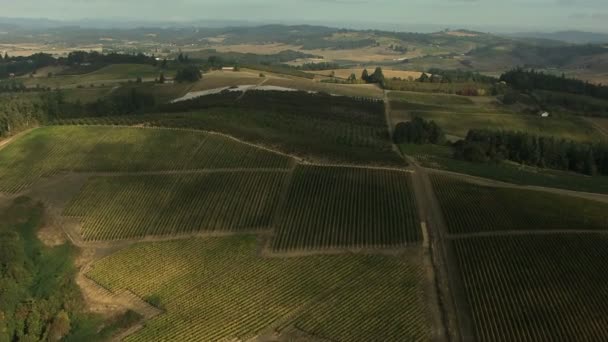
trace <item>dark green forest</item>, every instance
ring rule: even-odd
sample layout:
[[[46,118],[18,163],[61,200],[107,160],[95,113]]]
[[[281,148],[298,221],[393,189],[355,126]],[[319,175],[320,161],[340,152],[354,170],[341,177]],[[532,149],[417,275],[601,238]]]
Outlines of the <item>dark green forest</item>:
[[[76,270],[73,261],[78,250],[68,243],[53,247],[47,247],[38,240],[36,232],[44,223],[44,209],[43,205],[25,197],[16,198],[7,208],[0,208],[0,342],[23,341],[104,341],[110,338],[117,330],[126,328],[142,318],[136,313],[129,311],[109,322],[104,322],[98,317],[85,312],[85,305],[79,288],[75,281]]]

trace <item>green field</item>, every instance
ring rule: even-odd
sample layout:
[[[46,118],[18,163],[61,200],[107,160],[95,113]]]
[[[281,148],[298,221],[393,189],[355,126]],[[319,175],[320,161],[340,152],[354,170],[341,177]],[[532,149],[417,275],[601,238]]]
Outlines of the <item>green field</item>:
[[[125,341],[173,340],[190,341],[247,340],[265,331],[271,333],[278,330],[288,329],[291,324],[316,336],[338,341],[371,341],[406,340],[428,340],[430,335],[429,321],[424,300],[423,271],[414,258],[373,255],[314,256],[298,258],[261,258],[256,256],[256,238],[249,236],[153,243],[144,243],[132,246],[95,263],[87,275],[113,292],[128,289],[142,298],[152,299],[167,311],[149,321],[142,329],[127,337]],[[365,293],[366,298],[353,295]]]
[[[456,234],[481,232],[500,231],[547,230],[604,230],[608,229],[606,218],[607,204],[584,199],[546,193],[538,191],[482,186],[460,181],[452,177],[432,175],[432,182],[450,233]]]
[[[405,154],[415,158],[421,165],[425,167],[450,171],[521,185],[526,185],[548,187],[595,193],[608,193],[608,176],[590,176],[548,169],[539,169],[509,162],[495,163],[476,163],[454,159],[452,149],[448,146],[403,144],[398,147]]]
[[[0,151],[0,192],[18,192],[42,177],[53,175],[63,171],[86,172],[128,172],[238,168],[288,168],[293,161],[289,158],[237,142],[221,136],[199,132],[162,129],[63,126],[38,128]]]
[[[420,117],[426,120],[433,120],[443,129],[446,134],[462,138],[466,137],[469,130],[474,129],[487,129],[498,130],[519,131],[542,136],[551,136],[562,139],[578,141],[600,141],[603,137],[595,128],[582,118],[573,116],[559,118],[555,117],[549,118],[542,118],[538,116],[515,114],[491,114],[485,113],[471,114],[448,112],[413,111],[409,114],[413,117]]]
[[[555,234],[536,236],[511,236],[458,239],[454,241],[473,323],[475,337],[480,341],[600,341],[608,339],[608,282],[605,261],[608,257],[608,237],[602,234]]]
[[[393,149],[389,139],[383,103],[377,100],[361,99],[356,100],[346,97],[325,96],[302,93],[259,91],[249,90],[243,98],[237,100],[239,93],[226,93],[206,96],[192,100],[163,106],[159,109],[162,113],[133,115],[127,116],[60,120],[56,123],[79,124],[101,124],[140,125],[162,127],[173,127],[222,132],[253,143],[271,146],[285,152],[306,159],[329,163],[404,166],[404,161]]]
[[[263,85],[269,85],[290,88],[307,91],[320,92],[345,96],[356,97],[374,98],[381,99],[383,95],[382,89],[374,85],[353,85],[343,84],[323,83],[301,78],[272,78]]]
[[[547,118],[542,118],[536,115],[522,114],[517,112],[511,107],[503,105],[494,97],[470,97],[410,92],[390,92],[391,108],[395,113],[402,117],[401,112],[406,112],[411,117],[420,117],[427,120],[434,120],[449,137],[464,138],[470,129],[485,129],[519,131],[526,132],[537,135],[552,136],[568,140],[583,141],[598,141],[603,138],[602,134],[587,121],[578,116],[566,115],[557,115]]]
[[[99,85],[105,83],[114,83],[118,81],[135,81],[137,77],[148,78],[154,78],[158,77],[160,73],[160,69],[150,65],[138,64],[114,64],[102,68],[90,73],[81,75],[69,75],[65,76],[59,75],[48,78],[24,78],[20,79],[26,86],[31,87],[37,86],[46,87],[57,88],[81,85],[87,86],[91,84]]]
[[[295,170],[287,198],[278,215],[275,236],[273,240],[273,250],[281,251],[338,248],[348,248],[399,247],[418,242],[421,237],[420,226],[409,177],[406,172],[349,168],[302,166]]]
[[[287,172],[219,172],[210,173],[179,175],[96,177],[90,180],[64,211],[64,215],[81,218],[82,224],[82,237],[86,240],[106,240],[153,236],[189,234],[200,232],[252,231],[269,228],[279,194],[287,177]]]

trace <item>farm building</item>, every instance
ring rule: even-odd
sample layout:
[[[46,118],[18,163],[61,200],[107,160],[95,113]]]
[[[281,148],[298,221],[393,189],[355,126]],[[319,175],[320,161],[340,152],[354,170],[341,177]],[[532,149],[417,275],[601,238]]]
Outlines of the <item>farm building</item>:
[[[540,115],[542,118],[546,118],[550,116],[550,113],[548,112],[541,112]]]
[[[222,67],[222,71],[235,71],[235,67]]]

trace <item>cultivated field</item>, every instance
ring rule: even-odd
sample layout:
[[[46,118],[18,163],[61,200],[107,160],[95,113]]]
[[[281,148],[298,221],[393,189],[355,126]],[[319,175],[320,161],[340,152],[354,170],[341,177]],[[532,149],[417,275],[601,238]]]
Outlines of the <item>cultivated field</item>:
[[[256,238],[248,236],[242,236],[155,243],[142,243],[121,251],[97,262],[87,275],[111,291],[118,292],[127,289],[163,308],[165,312],[146,323],[143,329],[127,337],[126,341],[172,340],[191,341],[246,340],[264,332],[271,333],[287,330],[293,325],[307,333],[331,340],[366,341],[409,340],[428,340],[430,335],[430,322],[424,300],[423,273],[415,258],[372,255],[313,256],[300,258],[261,258],[256,256]]]
[[[202,79],[192,85],[190,91],[200,91],[233,86],[246,85],[255,85],[265,80],[265,78],[260,77],[259,73],[243,71],[236,72],[232,71],[212,71],[214,72],[205,73]]]
[[[505,161],[501,163],[477,163],[460,160],[453,158],[453,151],[449,146],[431,145],[402,144],[398,146],[403,153],[416,159],[422,166],[430,168],[451,171],[489,179],[521,185],[540,186],[586,192],[608,194],[608,176],[589,176],[576,173],[531,167]]]
[[[240,143],[226,137],[199,132],[158,129],[65,126],[38,128],[0,151],[0,192],[17,192],[23,189],[41,177],[51,176],[61,171],[88,172],[132,172],[236,168],[288,168],[292,159]]]
[[[411,243],[415,244],[420,240],[421,232],[409,176],[405,172],[331,167],[301,166],[295,170],[287,198],[278,215],[272,249],[279,251],[343,248],[401,247]]]
[[[100,85],[106,83],[126,82],[129,80],[134,81],[139,77],[147,79],[153,79],[158,77],[161,71],[157,68],[150,65],[138,64],[113,64],[90,73],[82,75],[59,75],[51,77],[41,78],[33,78],[25,77],[20,79],[26,86],[31,87],[38,85],[45,87],[57,88],[72,87],[79,85],[89,86],[91,84]]]
[[[383,103],[377,100],[361,99],[289,92],[249,90],[242,98],[236,93],[210,95],[188,101],[179,102],[164,108],[168,113],[80,119],[67,119],[59,122],[70,124],[101,124],[138,125],[208,130],[229,134],[249,142],[265,145],[307,159],[331,163],[394,165],[402,167],[403,161],[393,150],[388,135]]]
[[[270,78],[264,85],[268,85],[284,87],[313,92],[321,92],[338,95],[356,97],[382,98],[383,94],[382,90],[378,86],[367,84],[356,84],[358,85],[325,83],[315,81],[302,78]]]
[[[433,175],[432,182],[450,233],[456,234],[498,231],[520,231],[529,230],[533,231],[552,230],[604,230],[608,229],[606,218],[607,205],[603,203],[582,199],[536,191],[483,186],[460,181],[450,177]]]
[[[605,261],[608,257],[608,236],[601,234],[553,234],[536,236],[507,236],[460,239],[454,241],[469,306],[471,311],[475,337],[481,341],[599,341],[608,339],[608,309],[605,304],[608,300],[608,283]]]
[[[90,180],[65,210],[64,215],[81,218],[82,224],[82,237],[86,240],[113,240],[149,236],[178,235],[209,232],[253,231],[270,227],[271,221],[275,208],[278,204],[278,196],[287,178],[287,172],[227,172],[175,175],[96,177]]]

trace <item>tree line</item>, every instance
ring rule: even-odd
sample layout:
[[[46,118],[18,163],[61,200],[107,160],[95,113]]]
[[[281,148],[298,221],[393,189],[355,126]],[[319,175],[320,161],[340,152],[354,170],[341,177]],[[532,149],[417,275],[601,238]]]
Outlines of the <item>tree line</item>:
[[[6,54],[0,57],[0,78],[7,78],[12,74],[17,76],[34,73],[41,68],[51,66],[65,66],[76,67],[85,64],[89,64],[95,66],[101,66],[111,64],[146,64],[157,65],[156,58],[140,54],[135,55],[114,53],[105,54],[97,52],[74,51],[69,53],[67,57],[62,57],[56,58],[49,54],[43,53],[38,53],[27,57],[19,56],[13,57]]]
[[[455,149],[454,158],[475,162],[499,162],[503,160],[508,160],[527,165],[538,167],[569,171],[591,175],[608,175],[608,143],[583,143],[548,137],[532,135],[527,133],[507,131],[475,130],[470,130],[465,139],[454,144]]]
[[[500,80],[505,82],[512,87],[521,91],[544,90],[591,96],[592,97],[608,100],[608,87],[600,84],[594,84],[584,81],[572,78],[568,78],[563,74],[560,76],[547,74],[533,70],[526,70],[519,68],[501,74]]]

